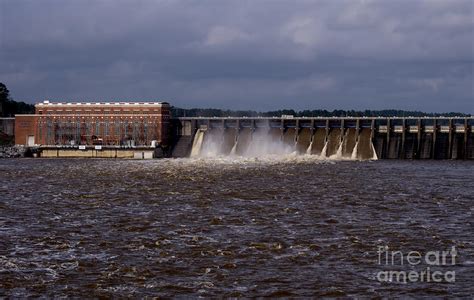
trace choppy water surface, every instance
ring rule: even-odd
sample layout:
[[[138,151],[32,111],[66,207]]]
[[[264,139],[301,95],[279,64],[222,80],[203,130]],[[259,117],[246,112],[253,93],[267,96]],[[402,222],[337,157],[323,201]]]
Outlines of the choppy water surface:
[[[474,166],[473,162],[435,161],[347,161],[333,162],[298,159],[284,161],[266,160],[241,161],[190,159],[142,161],[126,160],[67,160],[19,159],[0,161],[0,296],[84,296],[88,297],[113,296],[328,296],[468,296],[473,294],[474,263],[473,190]],[[377,247],[386,245],[395,250],[414,251],[446,250],[454,246],[459,250],[459,258],[455,266],[447,267],[456,271],[456,283],[380,283],[375,276],[383,267],[377,264]]]

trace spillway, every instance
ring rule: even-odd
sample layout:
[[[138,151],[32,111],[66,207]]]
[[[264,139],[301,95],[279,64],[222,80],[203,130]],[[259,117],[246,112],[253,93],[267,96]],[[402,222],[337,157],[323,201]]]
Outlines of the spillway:
[[[256,157],[268,155],[301,155],[310,156],[320,159],[355,159],[359,160],[380,158],[385,159],[474,159],[474,137],[473,133],[474,119],[468,118],[342,118],[180,118],[177,130],[178,135],[173,139],[174,147],[171,151],[172,155],[198,157],[223,156],[239,156]]]
[[[363,128],[360,132],[359,134],[357,146],[357,159],[365,160],[368,159],[377,159],[377,155],[373,144],[371,141],[371,132],[370,128]]]
[[[464,157],[465,153],[464,152],[464,140],[462,136],[456,135],[455,135],[453,140],[452,157],[454,159],[456,159]]]
[[[418,152],[417,147],[418,149],[417,135],[412,133],[407,133],[405,136],[405,140],[401,155],[404,157],[402,158],[410,159],[414,159],[418,154]]]
[[[323,128],[317,128],[313,136],[313,140],[312,141],[310,150],[308,154],[316,155],[320,156],[324,147],[326,143],[326,130]]]
[[[235,154],[240,156],[244,156],[246,154],[251,142],[252,138],[252,134],[253,130],[250,128],[242,128],[239,132],[237,136],[236,149]]]
[[[357,140],[357,132],[355,128],[348,128],[345,133],[344,136],[342,143],[342,157],[347,158],[351,158],[355,148]]]
[[[312,146],[311,144],[311,138],[312,140],[311,130],[308,128],[304,128],[300,130],[300,131],[297,138],[296,150],[298,154],[311,154],[311,148],[308,147]],[[307,150],[310,149],[310,151]]]
[[[420,147],[419,159],[430,159],[431,157],[432,150],[433,146],[433,134],[431,133],[427,133],[422,135],[422,141]]]
[[[222,155],[222,153],[224,130],[217,128],[215,129],[209,129],[204,132],[203,144],[202,144],[199,156],[204,157],[213,157]]]
[[[337,128],[334,128],[330,130],[325,147],[326,147],[326,149],[325,153],[323,153],[326,157],[339,158],[340,154],[338,151],[338,149],[340,153],[343,149],[340,149],[341,143],[341,138],[342,134],[341,129]]]
[[[223,139],[221,149],[221,153],[224,155],[230,155],[235,145],[236,147],[237,137],[237,129],[233,128],[227,128],[223,130]]]
[[[448,143],[449,145],[449,137],[447,133],[439,133],[437,136],[437,140],[436,142],[434,151],[435,155],[435,159],[444,159],[448,158],[449,152]]]
[[[387,155],[387,158],[391,159],[395,159],[400,158],[401,154],[400,156],[402,145],[402,135],[398,133],[395,133],[391,138],[389,148]]]
[[[295,129],[291,128],[282,133],[281,128],[272,128],[262,127],[253,129],[249,128],[244,128],[238,131],[232,128],[224,129],[220,128],[206,129],[198,129],[195,134],[193,141],[190,157],[244,156],[245,157],[263,157],[269,155],[287,155],[291,154],[304,155],[313,155],[325,159],[373,159],[376,155],[370,139],[370,130],[363,129],[358,137],[355,128],[347,129],[341,139],[342,130],[338,128],[331,130],[327,138],[324,134],[325,130],[316,130],[315,134],[311,135],[311,130],[305,128],[297,133]]]
[[[281,130],[277,128],[258,128],[253,132],[251,141],[249,146],[246,152],[243,156],[252,157],[262,157],[268,155],[283,155],[291,153],[294,151],[294,142],[286,142],[282,139],[281,134]]]
[[[284,144],[290,147],[293,147],[293,151],[297,150],[296,149],[295,144],[296,144],[297,132],[295,128],[289,128],[285,130],[283,136],[283,140]]]
[[[195,135],[194,138],[190,155],[190,157],[198,157],[200,154],[204,137],[205,130],[197,130]]]

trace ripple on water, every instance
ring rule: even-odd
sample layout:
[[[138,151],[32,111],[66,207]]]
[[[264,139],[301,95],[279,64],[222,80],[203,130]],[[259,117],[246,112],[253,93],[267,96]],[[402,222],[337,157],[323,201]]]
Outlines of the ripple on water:
[[[0,250],[0,295],[14,298],[35,297],[144,297],[181,295],[195,297],[244,296],[297,297],[363,297],[367,295],[390,297],[397,295],[427,297],[453,295],[460,297],[472,295],[472,261],[474,240],[472,234],[473,191],[471,185],[474,170],[472,162],[396,161],[332,161],[303,156],[289,156],[281,158],[262,158],[168,159],[148,161],[122,160],[45,160],[2,160],[0,181]],[[377,247],[387,245],[391,248],[418,251],[445,250],[454,245],[460,250],[460,264],[455,266],[459,276],[455,284],[437,285],[422,283],[400,285],[377,282]]]

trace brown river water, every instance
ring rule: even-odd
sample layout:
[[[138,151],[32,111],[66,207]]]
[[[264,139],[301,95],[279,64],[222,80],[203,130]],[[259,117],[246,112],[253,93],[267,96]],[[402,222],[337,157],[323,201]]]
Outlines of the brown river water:
[[[319,161],[300,158],[286,159],[166,159],[162,160],[26,159],[0,160],[0,296],[17,298],[30,297],[247,297],[265,296],[300,297],[322,296],[331,297],[448,297],[472,297],[474,293],[474,161]],[[379,272],[386,270],[420,271],[429,267],[425,261],[416,266],[380,264],[380,249],[386,246],[393,251],[417,251],[423,255],[430,251],[457,250],[456,263],[430,266],[432,270],[455,272],[455,282],[405,282],[379,280]]]

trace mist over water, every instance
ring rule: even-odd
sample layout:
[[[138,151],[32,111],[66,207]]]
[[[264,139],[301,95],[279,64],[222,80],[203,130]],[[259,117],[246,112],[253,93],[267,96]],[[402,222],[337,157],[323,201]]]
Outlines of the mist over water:
[[[249,128],[244,128],[238,131],[234,129],[198,129],[194,137],[190,157],[198,158],[225,157],[230,159],[245,158],[263,158],[285,159],[289,157],[296,157],[316,160],[320,159],[339,160],[355,160],[378,159],[370,138],[370,129],[362,129],[358,137],[354,128],[349,128],[343,134],[341,129],[332,129],[327,138],[323,130],[317,130],[312,136],[310,130],[305,128],[298,132],[293,128],[288,128],[282,133],[281,128],[270,128],[264,127],[253,130]]]

